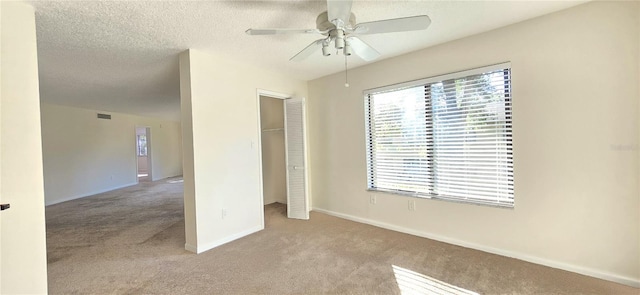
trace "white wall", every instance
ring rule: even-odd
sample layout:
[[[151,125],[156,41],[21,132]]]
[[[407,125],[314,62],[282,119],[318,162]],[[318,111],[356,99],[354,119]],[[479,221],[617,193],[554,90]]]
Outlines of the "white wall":
[[[257,97],[257,88],[297,96],[307,96],[307,82],[290,79],[279,74],[229,60],[224,57],[195,50],[190,50],[180,55],[182,114],[182,119],[192,124],[191,131],[183,129],[185,142],[185,217],[187,242],[186,249],[199,253],[219,245],[264,228],[261,188],[261,180],[258,118],[259,104]],[[188,169],[193,169],[193,183],[187,173]],[[223,219],[222,210],[228,213]]]
[[[286,181],[285,139],[284,132],[284,100],[270,97],[260,96],[260,113],[261,129],[267,131],[262,131],[261,137],[263,188],[264,204],[268,204],[276,202],[286,204],[287,200]]]
[[[637,176],[638,192],[640,192],[640,131],[640,127],[638,129],[639,134],[637,138],[638,140],[636,144],[636,152],[639,154],[638,159]],[[640,5],[637,5],[637,15],[639,16],[637,19],[637,29],[638,37],[637,42],[640,43]],[[637,60],[638,64],[638,75],[640,75],[640,45],[638,45],[637,50],[636,56],[638,56]],[[635,125],[640,126],[640,103],[638,103],[638,114],[636,117],[636,121]],[[636,87],[637,91],[636,94],[637,99],[640,98],[640,83],[636,83]],[[638,236],[640,236],[640,226],[638,226]],[[640,265],[640,256],[638,259],[638,265]],[[640,198],[640,193],[638,197]]]
[[[0,61],[1,82],[0,87],[0,175],[0,203],[11,203],[11,208],[0,213],[0,294],[47,294],[46,243],[44,205],[43,173],[39,108],[39,95],[35,17],[33,8],[25,3],[1,1],[0,6]]]
[[[344,89],[342,72],[309,82],[309,111],[314,209],[415,234],[638,286],[640,282],[640,197],[638,185],[638,109],[639,10],[637,2],[594,2],[493,31],[372,64],[349,71],[351,88]],[[417,211],[408,211],[408,197],[376,192],[377,205],[370,205],[366,185],[365,140],[363,90],[502,62],[511,61],[513,77],[515,209],[504,209],[417,198]]]
[[[42,103],[41,107],[45,194],[46,204],[49,205],[127,186],[137,183],[136,163],[137,159],[136,148],[136,126],[151,127],[151,143],[152,171],[153,181],[182,174],[181,128],[180,123],[153,118],[142,117],[125,114],[105,112]],[[97,119],[97,112],[112,114],[112,120]]]

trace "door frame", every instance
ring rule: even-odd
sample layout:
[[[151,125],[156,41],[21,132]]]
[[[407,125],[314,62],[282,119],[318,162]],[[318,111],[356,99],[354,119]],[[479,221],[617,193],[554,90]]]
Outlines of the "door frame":
[[[258,151],[259,189],[260,187],[259,198],[260,209],[259,211],[261,215],[261,228],[265,229],[264,218],[264,190],[262,156],[262,133],[261,118],[260,97],[264,96],[283,100],[283,110],[284,108],[284,100],[295,98],[294,96],[287,94],[272,91],[263,89],[257,89],[256,92],[257,120],[257,126],[258,140],[256,146]],[[303,117],[304,147],[305,167],[305,171],[304,175],[305,179],[305,192],[307,200],[308,211],[311,207],[311,196],[309,192],[309,178],[308,143],[307,136],[308,128],[306,122],[306,106],[303,106]],[[306,101],[305,97],[301,97],[302,101]],[[286,148],[286,136],[285,138],[285,150]],[[287,181],[287,192],[288,190],[288,179]]]

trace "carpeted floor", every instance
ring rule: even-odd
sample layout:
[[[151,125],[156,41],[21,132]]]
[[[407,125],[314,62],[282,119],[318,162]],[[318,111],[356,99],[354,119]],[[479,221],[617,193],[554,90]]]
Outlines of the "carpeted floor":
[[[639,289],[525,262],[361,224],[314,212],[309,221],[287,220],[285,204],[273,204],[265,207],[265,230],[198,255],[184,251],[182,183],[170,180],[144,183],[131,187],[46,207],[49,287],[50,294],[319,294],[398,294],[402,291],[417,294],[580,294],[639,294]]]

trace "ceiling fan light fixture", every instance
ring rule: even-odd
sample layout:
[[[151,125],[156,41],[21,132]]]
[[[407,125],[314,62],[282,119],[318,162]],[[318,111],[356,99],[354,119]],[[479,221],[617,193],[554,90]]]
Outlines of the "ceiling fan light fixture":
[[[336,38],[335,41],[335,48],[339,50],[343,49],[345,47],[345,43],[344,38]]]
[[[344,47],[343,52],[344,55],[347,56],[351,56],[353,53],[352,49],[348,42],[347,42]]]
[[[322,50],[323,57],[324,56],[330,56],[331,54],[330,49],[328,45],[327,43],[327,45],[323,45]]]

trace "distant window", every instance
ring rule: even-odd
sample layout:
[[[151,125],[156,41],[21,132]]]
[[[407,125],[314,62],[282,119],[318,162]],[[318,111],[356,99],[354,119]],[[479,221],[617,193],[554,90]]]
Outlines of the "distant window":
[[[147,140],[146,135],[137,135],[138,155],[139,156],[147,156]]]
[[[368,189],[409,195],[499,206],[514,207],[513,178],[511,83],[511,71],[509,63],[495,66],[452,74],[366,91],[365,96]]]

